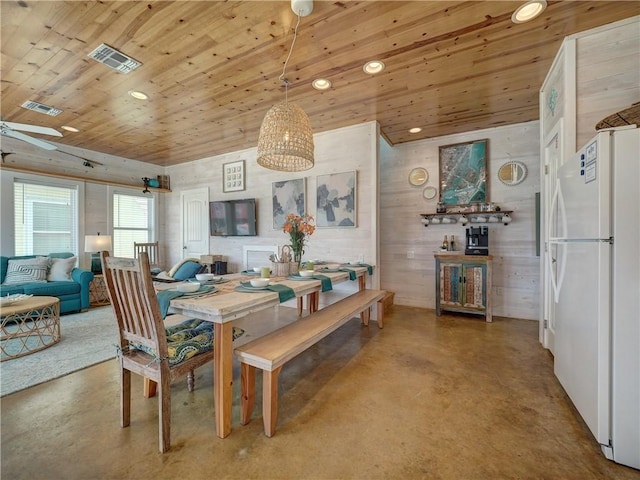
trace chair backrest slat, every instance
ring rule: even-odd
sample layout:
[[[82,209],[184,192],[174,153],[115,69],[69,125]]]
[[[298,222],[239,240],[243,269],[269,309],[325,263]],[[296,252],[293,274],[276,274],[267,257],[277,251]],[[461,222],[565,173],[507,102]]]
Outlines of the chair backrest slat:
[[[160,267],[159,250],[159,246],[158,242],[154,242],[142,243],[134,242],[134,258],[140,258],[140,253],[147,253],[150,267]]]
[[[120,332],[121,347],[125,347],[130,342],[141,344],[155,349],[161,359],[167,356],[167,346],[164,325],[151,277],[147,253],[142,251],[137,259],[110,257],[107,252],[101,252],[103,271],[105,282]]]

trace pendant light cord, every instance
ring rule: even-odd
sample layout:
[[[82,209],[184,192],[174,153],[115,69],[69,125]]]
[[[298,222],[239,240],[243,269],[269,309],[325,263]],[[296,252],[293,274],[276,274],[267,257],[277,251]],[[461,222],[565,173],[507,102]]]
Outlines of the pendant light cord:
[[[288,103],[288,89],[289,83],[285,76],[285,73],[288,62],[292,54],[293,50],[297,37],[298,28],[300,24],[301,17],[299,13],[297,15],[297,22],[294,31],[294,37],[287,57],[284,64],[282,73],[279,79],[284,83],[285,89],[285,103]]]

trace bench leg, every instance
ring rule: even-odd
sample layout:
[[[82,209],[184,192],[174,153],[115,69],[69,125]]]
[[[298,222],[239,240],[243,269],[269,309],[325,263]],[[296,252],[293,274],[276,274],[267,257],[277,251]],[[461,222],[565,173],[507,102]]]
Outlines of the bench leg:
[[[367,326],[368,326],[370,318],[370,307],[368,307],[360,313],[361,324]]]
[[[272,437],[275,433],[277,420],[278,400],[278,377],[282,367],[282,366],[272,371],[263,370],[263,416],[264,432],[267,437]]]
[[[241,362],[241,422],[244,426],[250,422],[254,406],[255,396],[255,375],[256,369],[252,366]]]
[[[382,301],[382,300],[377,302],[377,323],[379,328],[382,329],[384,325],[383,325],[384,305]]]
[[[143,396],[146,398],[151,398],[155,396],[157,392],[157,383],[149,378],[145,377],[144,379],[143,386]]]

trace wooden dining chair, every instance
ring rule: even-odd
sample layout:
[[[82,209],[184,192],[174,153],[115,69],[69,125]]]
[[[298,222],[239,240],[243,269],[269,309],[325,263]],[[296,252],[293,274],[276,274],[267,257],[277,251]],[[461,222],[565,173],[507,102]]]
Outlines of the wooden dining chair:
[[[144,243],[140,242],[134,242],[134,258],[139,259],[142,252],[147,253],[149,261],[149,265],[151,269],[156,269],[161,268],[160,264],[159,253],[159,244],[156,240],[156,242],[148,242]]]
[[[131,388],[131,371],[158,383],[159,443],[160,453],[170,449],[171,382],[175,379],[187,375],[187,383],[189,391],[194,391],[194,369],[214,359],[213,352],[213,333],[212,324],[198,320],[189,320],[181,324],[183,329],[180,333],[194,330],[199,337],[187,335],[186,342],[168,344],[166,331],[150,272],[148,254],[142,251],[138,259],[110,257],[107,252],[100,252],[105,282],[119,329],[119,355],[121,386],[121,427],[127,427],[130,423]]]

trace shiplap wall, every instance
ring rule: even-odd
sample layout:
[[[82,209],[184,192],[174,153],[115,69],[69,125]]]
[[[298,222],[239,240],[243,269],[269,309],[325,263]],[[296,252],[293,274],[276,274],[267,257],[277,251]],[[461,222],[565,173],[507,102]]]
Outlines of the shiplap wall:
[[[621,110],[640,100],[640,16],[631,18],[574,35],[576,39],[576,124],[577,150],[586,144],[596,133],[595,126],[600,120]]]
[[[382,140],[380,151],[380,247],[382,288],[395,292],[395,303],[435,309],[435,263],[433,255],[442,243],[444,235],[455,235],[460,250],[464,248],[465,228],[460,224],[422,226],[419,213],[435,212],[437,199],[425,200],[422,193],[426,186],[434,186],[439,189],[438,146],[488,138],[488,200],[494,202],[504,210],[514,210],[513,219],[511,225],[489,224],[489,245],[494,261],[492,301],[494,315],[537,320],[539,309],[539,261],[535,249],[536,220],[535,215],[535,193],[540,190],[539,158],[539,123],[535,121],[506,127],[496,128],[408,143],[391,147]],[[524,182],[516,186],[506,186],[497,179],[497,171],[502,164],[514,159],[527,165],[528,174]],[[425,167],[429,173],[429,180],[422,186],[412,186],[408,180],[409,171],[416,167]]]
[[[256,164],[256,148],[203,159],[185,164],[166,168],[171,180],[172,193],[165,194],[165,216],[173,227],[167,227],[165,242],[170,253],[170,263],[177,261],[181,256],[180,207],[180,191],[204,187],[209,187],[209,201],[248,198],[255,198],[257,202],[258,237],[210,237],[209,253],[224,256],[228,263],[228,270],[234,272],[240,271],[243,264],[243,245],[282,245],[289,244],[289,237],[282,230],[273,228],[272,211],[272,182],[305,178],[306,186],[306,211],[316,217],[316,188],[318,175],[357,171],[357,228],[318,228],[308,241],[303,259],[321,259],[335,261],[363,260],[375,264],[377,260],[376,217],[378,172],[377,161],[378,132],[376,123],[372,122],[314,135],[315,149],[315,165],[311,170],[302,172],[284,172],[268,170]],[[245,160],[245,191],[222,193],[223,164],[240,160]],[[377,274],[373,281],[374,286],[378,281]]]

